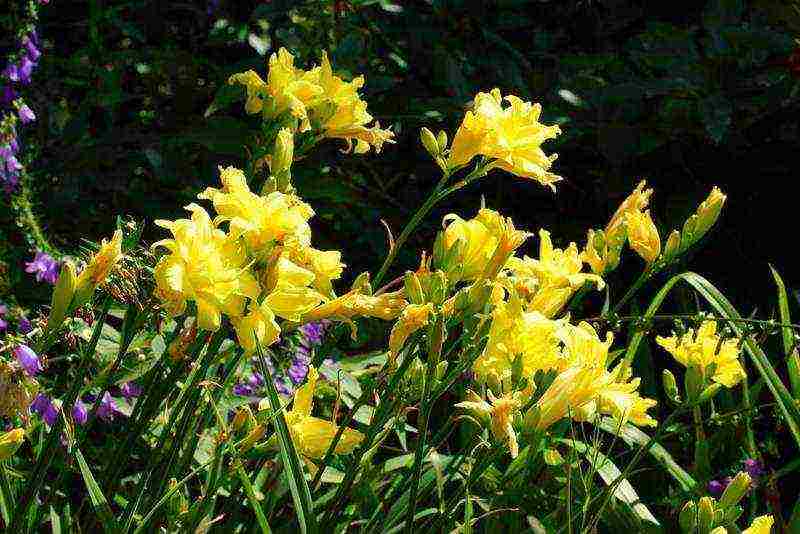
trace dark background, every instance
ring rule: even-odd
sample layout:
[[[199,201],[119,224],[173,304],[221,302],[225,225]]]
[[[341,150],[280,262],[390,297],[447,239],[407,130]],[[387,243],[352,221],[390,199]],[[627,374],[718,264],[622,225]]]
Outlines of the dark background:
[[[378,219],[385,218],[396,234],[438,179],[438,171],[418,142],[420,126],[447,130],[451,138],[474,92],[496,88],[543,104],[545,121],[561,123],[564,134],[545,148],[560,155],[553,170],[565,177],[556,192],[498,171],[439,207],[401,259],[405,268],[414,265],[419,249],[430,248],[435,226],[451,210],[469,217],[483,198],[527,229],[549,228],[558,246],[573,240],[582,245],[588,228],[600,228],[641,177],[656,189],[652,209],[663,238],[686,219],[715,184],[729,197],[720,224],[690,261],[691,268],[706,275],[746,313],[769,310],[775,294],[767,264],[778,267],[790,288],[799,285],[794,249],[794,167],[798,141],[796,97],[800,70],[794,41],[800,22],[795,6],[783,1],[716,0],[693,2],[503,0],[499,1],[226,1],[95,1],[87,2],[54,1],[42,10],[40,34],[48,43],[29,99],[40,120],[25,132],[37,197],[36,210],[56,251],[72,252],[79,238],[97,239],[110,233],[118,212],[146,221],[146,239],[161,236],[151,221],[157,217],[176,217],[203,187],[216,183],[216,165],[243,164],[243,148],[257,126],[237,102],[205,117],[205,113],[229,75],[249,67],[264,73],[266,57],[281,45],[290,48],[303,66],[318,60],[319,49],[329,49],[336,70],[366,76],[365,95],[374,116],[397,131],[397,142],[379,155],[341,155],[338,142],[327,142],[295,167],[299,192],[316,208],[315,239],[321,248],[342,247],[350,278],[362,270],[376,270],[386,250],[385,232]],[[2,236],[18,246],[9,262],[18,292],[33,290],[29,277],[14,272],[31,253],[6,219]],[[626,281],[641,268],[641,260],[627,253],[619,278]],[[525,252],[533,255],[538,242],[534,238]],[[626,287],[611,280],[616,295]]]

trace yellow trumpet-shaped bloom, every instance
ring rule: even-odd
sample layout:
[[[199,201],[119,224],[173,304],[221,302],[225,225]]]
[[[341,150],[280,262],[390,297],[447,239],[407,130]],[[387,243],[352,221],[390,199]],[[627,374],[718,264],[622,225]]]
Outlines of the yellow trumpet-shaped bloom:
[[[453,258],[453,266],[449,271],[451,281],[462,280],[474,280],[482,274],[497,247],[499,239],[484,222],[477,218],[465,220],[454,214],[448,214],[444,219],[445,228],[442,234],[443,245],[445,250],[450,250],[454,247],[459,247],[460,254]]]
[[[649,200],[653,193],[653,189],[647,189],[647,184],[645,180],[642,180],[635,189],[620,205],[611,218],[606,228],[606,235],[611,245],[620,238],[618,237],[621,233],[623,244],[625,237],[626,217],[629,212],[634,211],[643,212],[648,206]]]
[[[25,436],[24,430],[22,428],[18,428],[6,432],[0,433],[0,461],[5,461],[12,457],[21,446]]]
[[[516,433],[513,427],[513,418],[530,398],[533,392],[532,382],[525,390],[507,393],[498,398],[494,396],[491,390],[487,391],[488,402],[472,391],[467,390],[467,400],[456,404],[457,408],[465,409],[474,415],[491,429],[492,435],[499,441],[508,447],[512,458],[516,458],[519,453],[518,443]]]
[[[611,415],[621,426],[629,422],[639,426],[657,426],[657,421],[646,411],[658,404],[655,400],[641,397],[637,390],[640,384],[640,378],[631,379],[629,367],[621,365],[601,378],[602,386],[598,388],[596,397],[576,410],[575,418],[581,420],[591,420],[597,414]]]
[[[116,230],[113,235],[111,241],[102,240],[100,248],[90,259],[86,266],[77,277],[75,284],[75,289],[76,301],[79,303],[85,302],[99,285],[103,283],[106,279],[122,256],[122,234],[121,230]]]
[[[457,131],[452,144],[447,165],[452,168],[466,164],[479,154],[493,160],[491,167],[501,168],[517,176],[533,179],[554,189],[554,183],[562,178],[548,171],[557,155],[546,155],[541,148],[542,143],[560,134],[560,128],[556,125],[545,125],[539,122],[542,106],[523,101],[512,94],[502,98],[499,88],[487,93],[479,93],[475,96],[473,109],[467,112],[461,125]],[[507,107],[502,106],[504,101],[508,103]]]
[[[494,307],[486,347],[472,366],[478,380],[489,380],[502,383],[512,378],[515,362],[518,358],[521,365],[522,376],[531,376],[539,370],[546,371],[557,367],[560,355],[556,333],[562,322],[548,319],[538,312],[525,312],[519,299],[512,295],[510,302],[500,302]]]
[[[278,340],[280,329],[275,319],[276,316],[295,322],[301,321],[302,316],[318,306],[325,298],[310,286],[315,277],[313,273],[296,265],[287,259],[282,257],[277,259],[269,278],[271,287],[265,289],[260,302],[250,301],[248,312],[242,316],[231,318],[240,344],[247,354],[256,351],[256,345],[269,346]]]
[[[613,341],[613,336],[612,332],[607,332],[605,340],[601,340],[595,329],[589,323],[581,322],[577,326],[564,322],[556,332],[556,336],[563,344],[559,365],[561,369],[573,366],[599,366],[605,368],[608,361],[608,353]]]
[[[754,519],[750,527],[741,532],[743,534],[770,534],[774,523],[774,519],[772,515],[762,515]]]
[[[644,211],[632,210],[627,213],[625,221],[628,239],[631,248],[645,260],[648,264],[654,262],[659,256],[661,252],[661,245],[659,233],[650,215],[649,210]]]
[[[404,308],[397,321],[393,326],[390,333],[389,344],[389,353],[388,357],[391,365],[394,365],[399,352],[410,335],[427,325],[433,312],[433,305],[429,303],[427,304],[409,304]]]
[[[704,321],[697,330],[689,329],[683,336],[660,337],[656,338],[657,343],[670,353],[677,361],[687,367],[697,365],[704,374],[706,378],[729,388],[733,387],[747,376],[738,358],[740,351],[739,346],[740,340],[736,338],[727,339],[723,341],[716,331],[716,321]]]
[[[514,257],[509,259],[505,267],[508,283],[523,300],[528,311],[537,311],[548,317],[554,317],[560,312],[578,288],[588,282],[596,285],[599,290],[605,286],[602,278],[595,274],[583,273],[583,260],[573,242],[564,250],[553,247],[548,231],[541,229],[540,234],[540,250],[538,259],[533,259],[526,256],[522,258]]]
[[[380,124],[376,122],[374,126],[368,126],[374,118],[367,112],[367,103],[361,99],[358,91],[364,84],[364,76],[358,76],[348,83],[334,74],[327,55],[324,51],[319,69],[319,83],[323,91],[324,103],[314,110],[315,115],[319,116],[324,137],[344,139],[347,143],[346,152],[353,151],[358,154],[367,152],[373,146],[378,153],[386,142],[392,143],[394,134],[389,130],[380,128]]]
[[[604,384],[604,371],[603,367],[579,366],[573,366],[559,373],[531,410],[525,414],[525,425],[543,431],[564,417],[580,415],[579,410],[586,404],[596,399],[600,390]]]
[[[260,294],[260,286],[248,267],[246,254],[239,240],[234,238],[215,227],[206,211],[198,205],[192,204],[186,207],[192,213],[191,218],[174,221],[157,220],[156,224],[172,232],[174,238],[158,241],[153,247],[163,247],[170,253],[161,258],[155,268],[156,294],[162,301],[167,311],[174,316],[184,312],[188,301],[194,301],[197,307],[198,326],[203,329],[215,331],[219,328],[222,312],[233,318],[241,316],[245,306],[246,298],[254,299]]]
[[[296,390],[292,407],[285,415],[291,438],[298,452],[305,460],[318,460],[323,458],[339,429],[333,422],[312,416],[314,390],[319,376],[317,370],[311,365],[308,373],[307,382]],[[347,454],[353,451],[365,437],[362,433],[350,428],[346,428],[335,449],[336,454]]]

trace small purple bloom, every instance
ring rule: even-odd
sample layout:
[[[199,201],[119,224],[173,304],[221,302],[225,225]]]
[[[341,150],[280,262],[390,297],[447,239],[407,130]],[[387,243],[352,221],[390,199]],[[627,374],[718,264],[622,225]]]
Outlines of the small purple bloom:
[[[110,393],[106,391],[103,396],[97,411],[97,416],[107,422],[113,421],[114,417],[122,413],[118,407],[115,400],[111,397]]]
[[[31,412],[39,414],[43,414],[51,403],[50,399],[46,395],[39,393],[31,404],[30,407]]]
[[[86,405],[78,398],[75,403],[72,411],[72,415],[74,420],[78,425],[83,426],[88,420],[88,411]]]
[[[4,304],[0,304],[0,315],[4,315],[8,313],[8,309],[7,305]]]
[[[21,59],[18,72],[19,82],[26,85],[31,83],[31,79],[32,71],[36,65],[31,59],[25,56]]]
[[[18,109],[18,113],[20,120],[23,124],[27,124],[36,120],[36,116],[32,110],[26,104],[22,104]]]
[[[30,377],[34,376],[44,369],[38,356],[31,348],[26,345],[19,345],[13,350],[18,363]]]
[[[51,427],[56,423],[58,416],[59,410],[54,403],[50,402],[42,414],[42,417],[46,424]]]
[[[12,172],[18,171],[22,169],[22,166],[14,155],[12,155],[6,158],[6,166],[9,171]]]
[[[708,484],[708,490],[711,495],[715,497],[719,497],[724,491],[725,487],[721,481],[715,480],[711,480]]]
[[[261,374],[257,372],[253,372],[253,374],[248,377],[248,382],[251,387],[255,388],[259,388],[265,385],[265,379]]]
[[[307,363],[299,360],[294,360],[292,364],[288,369],[287,373],[294,384],[297,385],[303,382],[308,373],[309,368]]]
[[[9,85],[4,85],[0,93],[0,104],[5,105],[9,104],[16,99],[16,93],[13,88]]]
[[[3,332],[7,330],[8,326],[8,322],[6,321],[1,317],[0,318],[0,332]]]
[[[27,334],[31,332],[33,328],[30,321],[27,317],[23,316],[19,318],[18,328],[19,332],[23,334]]]
[[[253,392],[251,386],[242,383],[238,383],[234,385],[233,390],[234,395],[241,396],[252,396]]]
[[[27,36],[23,38],[23,44],[26,50],[28,56],[31,60],[35,62],[40,58],[41,54],[40,50],[37,47],[33,39]]]
[[[756,459],[749,459],[744,460],[744,469],[753,480],[757,479],[764,474],[765,470],[762,462]]]
[[[139,397],[142,393],[142,389],[139,385],[134,382],[127,382],[120,387],[120,393],[125,399],[129,401],[134,398]]]
[[[294,390],[291,384],[287,382],[284,378],[274,378],[274,384],[277,391],[280,394],[288,396],[292,394]]]
[[[58,277],[58,270],[59,266],[57,261],[52,258],[49,254],[39,251],[37,251],[32,262],[27,262],[25,271],[29,273],[35,273],[37,282],[45,281],[51,284],[55,284]]]
[[[20,76],[19,69],[17,65],[13,63],[9,63],[3,71],[2,73],[9,81],[16,82],[20,81]]]
[[[327,325],[321,321],[316,322],[313,322],[302,325],[299,329],[307,342],[314,345],[320,345],[322,342]]]

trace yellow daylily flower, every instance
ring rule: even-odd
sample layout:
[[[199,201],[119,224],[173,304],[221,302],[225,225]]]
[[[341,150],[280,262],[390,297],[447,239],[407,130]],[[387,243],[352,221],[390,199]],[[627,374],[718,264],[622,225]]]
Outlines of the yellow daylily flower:
[[[397,357],[405,342],[410,335],[427,325],[430,317],[434,310],[432,303],[426,304],[409,304],[404,308],[397,321],[393,326],[390,333],[388,349],[389,348],[388,358],[390,365],[394,365]]]
[[[659,423],[646,411],[657,405],[657,400],[641,397],[638,391],[641,379],[635,378],[631,380],[629,367],[621,365],[614,370],[604,376],[602,380],[603,384],[598,390],[596,398],[576,410],[576,420],[592,420],[596,414],[611,415],[621,426],[629,422],[637,426],[648,426],[655,427]]]
[[[697,365],[704,374],[706,378],[729,388],[733,387],[747,376],[738,358],[740,351],[739,346],[740,340],[736,338],[727,339],[723,341],[716,333],[716,321],[704,321],[697,330],[690,329],[683,336],[657,337],[656,341],[679,362],[685,366]],[[710,368],[713,364],[713,373],[708,377]]]
[[[274,264],[269,275],[270,287],[264,289],[261,302],[251,301],[247,313],[240,317],[231,317],[240,344],[247,354],[256,351],[256,345],[269,346],[278,340],[280,329],[275,320],[276,316],[298,323],[304,315],[319,305],[325,298],[310,286],[315,277],[313,273],[294,264],[286,258],[280,257]]]
[[[534,259],[527,256],[510,258],[506,264],[505,269],[507,284],[523,299],[527,311],[537,311],[548,317],[554,317],[561,311],[575,292],[587,282],[595,284],[599,290],[605,286],[602,278],[596,274],[582,273],[583,261],[574,242],[565,250],[553,248],[549,232],[543,229],[540,232],[540,246],[539,259]]]
[[[265,196],[260,196],[250,191],[244,173],[235,167],[220,168],[220,178],[223,185],[222,189],[210,188],[199,194],[198,198],[211,200],[218,215],[213,222],[217,225],[228,221],[232,238],[243,237],[250,253],[258,260],[265,260],[272,254],[276,246],[284,246],[289,249],[301,249],[311,245],[311,230],[307,221],[315,214],[310,206],[295,196],[275,191]]]
[[[93,255],[86,266],[77,277],[75,284],[75,302],[80,303],[86,302],[98,286],[104,282],[122,256],[122,230],[116,230],[113,235],[110,241],[103,239],[98,252]]]
[[[323,458],[339,429],[334,423],[311,415],[313,404],[313,396],[319,374],[314,367],[310,365],[306,383],[296,390],[292,407],[285,415],[291,438],[299,455],[308,460],[318,460]],[[346,428],[335,449],[336,454],[348,454],[354,450],[364,438],[363,433],[350,428]]]
[[[525,312],[518,298],[512,295],[509,302],[499,302],[492,312],[492,320],[485,349],[472,366],[478,380],[504,383],[512,378],[515,360],[520,359],[523,376],[531,376],[539,370],[546,371],[557,367],[560,355],[556,333],[562,323],[547,318],[537,312]]]
[[[659,233],[649,213],[649,210],[644,211],[632,210],[627,213],[625,221],[628,239],[631,248],[649,264],[654,262],[659,256],[661,252],[661,245]]]
[[[192,213],[191,218],[174,221],[157,220],[156,224],[170,231],[174,239],[165,239],[154,244],[152,248],[163,247],[170,253],[161,258],[155,268],[156,294],[162,301],[167,311],[174,316],[184,312],[188,301],[194,301],[197,307],[198,327],[213,331],[219,329],[222,312],[231,317],[240,317],[244,310],[246,298],[255,299],[261,291],[260,286],[246,264],[247,257],[239,240],[214,227],[208,213],[195,203],[186,207]]]
[[[587,239],[586,244],[581,254],[581,259],[590,266],[591,270],[597,275],[602,276],[616,268],[619,263],[622,246],[624,243],[625,234],[622,235],[623,240],[619,243],[619,235],[617,246],[610,246],[609,242],[604,231],[590,229],[587,233]]]
[[[22,428],[17,428],[6,432],[0,433],[0,461],[4,461],[10,459],[20,447],[24,441],[25,433]]]
[[[772,515],[762,515],[754,519],[750,527],[741,532],[743,534],[770,534],[774,523],[774,519]]]
[[[608,353],[613,341],[613,336],[612,332],[606,332],[606,340],[601,340],[595,329],[588,322],[580,322],[577,326],[563,322],[555,333],[556,337],[563,343],[559,365],[561,369],[573,366],[597,366],[605,368],[608,361]]]
[[[501,168],[517,176],[533,179],[554,189],[554,184],[562,178],[548,171],[557,156],[553,155],[547,156],[541,148],[542,143],[560,134],[560,128],[556,125],[545,125],[539,122],[542,106],[523,101],[512,94],[502,98],[499,88],[487,93],[479,93],[475,96],[473,109],[466,113],[464,120],[455,135],[448,159],[448,166],[452,168],[467,164],[475,156],[482,155],[493,160],[489,168]],[[508,107],[503,107],[503,101],[508,103]]]
[[[348,321],[355,317],[371,317],[389,320],[396,319],[408,304],[404,297],[403,291],[387,292],[377,295],[369,295],[369,276],[361,275],[357,279],[350,291],[346,294],[324,303],[303,316],[302,322],[308,322],[325,319]]]
[[[544,430],[563,418],[569,416],[580,416],[580,409],[585,405],[595,399],[604,383],[604,375],[605,371],[602,367],[582,366],[573,366],[559,373],[531,410],[525,414],[525,426],[539,430]]]
[[[367,112],[367,103],[362,100],[358,92],[364,84],[364,76],[358,76],[348,83],[334,74],[327,55],[324,51],[319,69],[319,83],[323,91],[324,103],[313,110],[315,115],[320,115],[322,131],[325,137],[343,139],[348,143],[345,152],[353,151],[357,154],[366,153],[373,146],[376,152],[380,152],[384,143],[393,143],[393,132],[380,128],[380,124],[376,122],[374,126],[367,126],[374,118]]]
[[[507,393],[498,398],[488,389],[487,394],[488,402],[472,391],[467,389],[467,400],[456,404],[455,407],[469,411],[490,428],[493,436],[508,447],[512,458],[516,458],[519,453],[517,437],[512,424],[514,417],[531,397],[534,389],[533,384],[529,383],[525,390]]]

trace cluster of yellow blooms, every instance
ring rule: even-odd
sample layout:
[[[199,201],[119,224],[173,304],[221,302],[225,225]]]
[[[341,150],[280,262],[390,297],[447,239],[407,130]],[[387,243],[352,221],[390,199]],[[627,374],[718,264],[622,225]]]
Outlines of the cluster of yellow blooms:
[[[233,75],[228,82],[244,85],[247,93],[245,109],[250,114],[262,113],[265,118],[276,120],[287,113],[297,121],[296,130],[302,132],[311,130],[318,131],[322,137],[344,139],[347,144],[346,152],[354,148],[355,153],[366,153],[372,145],[379,152],[385,142],[392,142],[393,132],[380,128],[379,122],[370,127],[373,117],[367,112],[367,103],[360,98],[359,91],[364,84],[363,75],[348,82],[333,74],[327,55],[323,51],[321,64],[308,70],[303,70],[294,66],[294,56],[282,48],[269,58],[269,69],[266,82],[253,70]]]

